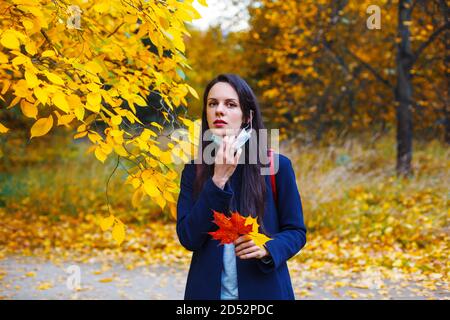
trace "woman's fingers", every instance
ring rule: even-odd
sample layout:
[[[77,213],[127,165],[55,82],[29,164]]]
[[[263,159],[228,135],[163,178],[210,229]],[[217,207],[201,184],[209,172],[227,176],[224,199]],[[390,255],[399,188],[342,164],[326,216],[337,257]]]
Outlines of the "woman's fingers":
[[[243,242],[236,246],[235,244],[235,249],[236,253],[237,253],[242,250],[253,246],[255,245],[253,241],[252,240],[248,240],[244,242]]]
[[[239,257],[242,259],[247,259],[258,258],[262,257],[262,251],[261,253],[259,249],[258,251],[256,251],[242,255],[242,256]]]
[[[257,251],[261,250],[260,249],[259,247],[253,244],[252,245],[246,248],[242,248],[242,249],[236,252],[236,256],[241,256]]]
[[[250,241],[251,239],[248,235],[244,235],[242,236],[241,236],[237,239],[234,241],[234,245],[237,246],[242,243],[245,242]]]
[[[218,147],[217,154],[215,158],[215,163],[218,164],[225,164],[226,156],[226,150],[227,140],[227,136],[224,136],[222,139],[220,146]]]
[[[236,256],[242,259],[246,259],[257,258],[263,257],[265,254],[265,250],[256,245],[253,241],[248,235],[245,235],[238,238],[238,239],[234,241]]]
[[[224,136],[223,138],[217,154],[216,161],[217,164],[228,164],[235,165],[236,163],[236,158],[234,154],[235,150],[233,146],[232,146],[236,139],[236,137],[232,136]]]
[[[261,258],[265,256],[265,252],[264,249],[261,248],[255,245],[247,249],[242,250],[239,254],[237,254],[235,255],[241,259]]]

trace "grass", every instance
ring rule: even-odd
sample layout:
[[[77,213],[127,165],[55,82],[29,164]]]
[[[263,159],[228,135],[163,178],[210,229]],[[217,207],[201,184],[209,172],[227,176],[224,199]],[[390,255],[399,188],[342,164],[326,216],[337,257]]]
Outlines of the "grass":
[[[50,139],[28,143],[24,142],[23,138],[17,137],[10,142],[0,164],[4,171],[0,173],[0,207],[4,207],[11,213],[18,211],[28,211],[30,215],[47,215],[56,220],[62,213],[75,216],[81,214],[107,214],[108,210],[106,195],[108,179],[116,165],[117,158],[109,157],[103,164],[95,158],[93,153],[87,153],[90,144],[86,142],[73,141],[69,136],[57,135]],[[147,201],[141,209],[131,208],[132,186],[124,184],[127,174],[125,170],[127,161],[121,160],[121,164],[111,178],[108,188],[108,196],[111,209],[127,221],[138,223],[145,223],[151,217],[162,216],[166,219],[168,214],[162,213],[160,208]],[[16,152],[7,152],[12,149]]]

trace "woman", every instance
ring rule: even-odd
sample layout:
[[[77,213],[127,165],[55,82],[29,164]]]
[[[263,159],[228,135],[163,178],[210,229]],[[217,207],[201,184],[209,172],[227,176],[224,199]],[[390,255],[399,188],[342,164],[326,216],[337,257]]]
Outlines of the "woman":
[[[262,162],[260,158],[255,163],[250,161],[248,143],[238,151],[233,148],[236,136],[245,127],[249,126],[257,131],[264,128],[256,97],[246,82],[237,75],[223,74],[212,80],[206,87],[203,98],[202,131],[198,158],[185,165],[182,173],[180,191],[177,207],[177,233],[181,244],[187,249],[193,252],[185,293],[185,299],[212,299],[216,300],[257,299],[295,299],[290,277],[286,261],[300,251],[306,242],[306,230],[303,220],[302,206],[291,161],[281,154],[276,154],[279,165],[276,175],[277,204],[272,195],[270,176],[261,174]],[[233,243],[221,245],[207,233],[218,228],[213,222],[213,210],[226,214],[232,211],[237,211],[244,216],[252,215],[257,218],[263,232],[271,238],[263,247],[256,246],[254,242],[246,236],[242,236]],[[203,152],[212,142],[202,138],[208,129],[222,138],[221,145],[214,149],[214,161],[209,165],[198,159],[203,159]],[[258,148],[268,148],[259,144],[259,135],[256,135]]]

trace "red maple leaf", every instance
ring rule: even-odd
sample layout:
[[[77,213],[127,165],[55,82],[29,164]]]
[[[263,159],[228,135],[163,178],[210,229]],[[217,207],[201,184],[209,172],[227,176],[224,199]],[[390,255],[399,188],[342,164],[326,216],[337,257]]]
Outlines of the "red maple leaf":
[[[233,212],[230,219],[224,214],[213,210],[214,214],[214,218],[213,222],[220,227],[218,230],[213,232],[208,233],[216,240],[221,240],[220,244],[228,244],[234,242],[239,236],[247,234],[252,231],[252,225],[245,225],[246,219],[237,212]]]

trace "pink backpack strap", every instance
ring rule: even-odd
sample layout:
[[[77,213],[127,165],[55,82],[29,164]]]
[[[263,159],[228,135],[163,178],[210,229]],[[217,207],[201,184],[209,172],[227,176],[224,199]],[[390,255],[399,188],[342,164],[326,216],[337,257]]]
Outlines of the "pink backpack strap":
[[[276,204],[277,202],[277,193],[275,176],[274,163],[274,151],[273,149],[269,149],[270,167],[271,186],[272,186],[273,195],[275,202]]]

